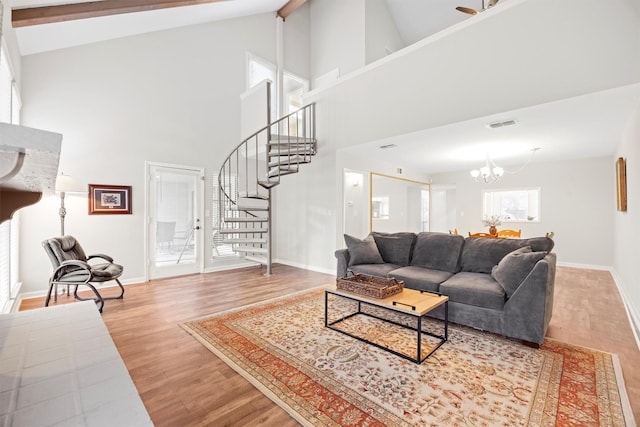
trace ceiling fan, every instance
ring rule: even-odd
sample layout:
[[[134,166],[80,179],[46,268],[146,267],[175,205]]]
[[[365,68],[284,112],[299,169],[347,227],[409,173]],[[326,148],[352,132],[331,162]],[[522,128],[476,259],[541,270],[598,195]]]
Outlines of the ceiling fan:
[[[478,13],[483,12],[488,9],[494,6],[498,3],[499,0],[482,0],[482,10],[480,10],[480,11],[466,7],[459,6],[455,9],[462,12],[473,15],[477,15]]]

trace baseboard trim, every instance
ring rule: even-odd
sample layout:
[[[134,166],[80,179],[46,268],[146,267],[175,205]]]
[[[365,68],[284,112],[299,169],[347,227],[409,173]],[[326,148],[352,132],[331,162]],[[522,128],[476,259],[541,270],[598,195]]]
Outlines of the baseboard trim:
[[[308,270],[321,273],[329,274],[335,276],[336,271],[320,267],[288,261],[287,260],[277,259],[272,262],[290,266]]]
[[[556,266],[584,269],[600,270],[607,271],[611,271],[612,267],[610,266],[596,265],[576,263],[558,261]]]
[[[620,295],[622,299],[630,324],[633,333],[635,338],[636,344],[640,351],[640,315],[629,302],[628,298],[624,291],[624,288],[617,272],[613,269],[611,269],[610,272],[617,287]]]
[[[249,267],[254,267],[260,265],[260,264],[253,262],[248,261],[242,262],[232,264],[228,264],[211,267],[205,269],[203,273],[209,273],[222,271],[229,270],[244,268]]]
[[[22,300],[41,297],[45,297],[48,292],[48,288],[42,290],[20,293],[16,298],[16,304],[13,305],[18,309]],[[124,279],[120,280],[123,286],[144,283],[145,281],[143,277],[139,278],[134,278]],[[105,283],[92,283],[97,289],[101,289],[113,287],[118,285],[113,281]],[[85,289],[89,289],[86,286]]]

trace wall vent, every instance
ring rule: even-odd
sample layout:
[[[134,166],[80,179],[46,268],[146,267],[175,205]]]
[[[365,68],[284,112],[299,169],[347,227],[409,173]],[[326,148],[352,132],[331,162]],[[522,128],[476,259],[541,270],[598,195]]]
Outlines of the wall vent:
[[[493,129],[498,128],[515,125],[517,121],[513,120],[505,120],[507,121],[496,122],[487,124],[487,127]]]

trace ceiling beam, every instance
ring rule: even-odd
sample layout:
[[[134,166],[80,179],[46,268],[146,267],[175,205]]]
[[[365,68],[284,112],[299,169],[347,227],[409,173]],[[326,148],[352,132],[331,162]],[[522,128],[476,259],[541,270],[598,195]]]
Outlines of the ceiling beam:
[[[106,16],[126,13],[146,11],[211,3],[226,0],[104,0],[80,3],[17,9],[12,9],[12,24],[14,28],[82,19]]]
[[[279,9],[276,15],[280,17],[284,20],[285,19],[294,12],[300,7],[308,1],[306,0],[289,0],[286,4]]]

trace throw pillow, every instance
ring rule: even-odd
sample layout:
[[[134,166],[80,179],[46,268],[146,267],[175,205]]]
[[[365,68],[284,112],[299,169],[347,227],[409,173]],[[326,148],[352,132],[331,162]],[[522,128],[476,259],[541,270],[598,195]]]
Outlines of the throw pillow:
[[[547,252],[532,252],[530,245],[515,250],[506,255],[491,271],[492,277],[503,287],[508,299],[512,296],[531,271],[537,262],[546,256]]]
[[[376,232],[372,232],[371,235],[372,235],[379,250],[381,256],[384,262],[401,266],[405,266],[409,265],[414,244],[415,244],[416,234],[409,232],[386,233]]]
[[[346,234],[344,234],[345,243],[346,243],[350,258],[349,262],[349,266],[361,264],[380,264],[384,263],[377,246],[372,236],[370,235],[363,240]]]

